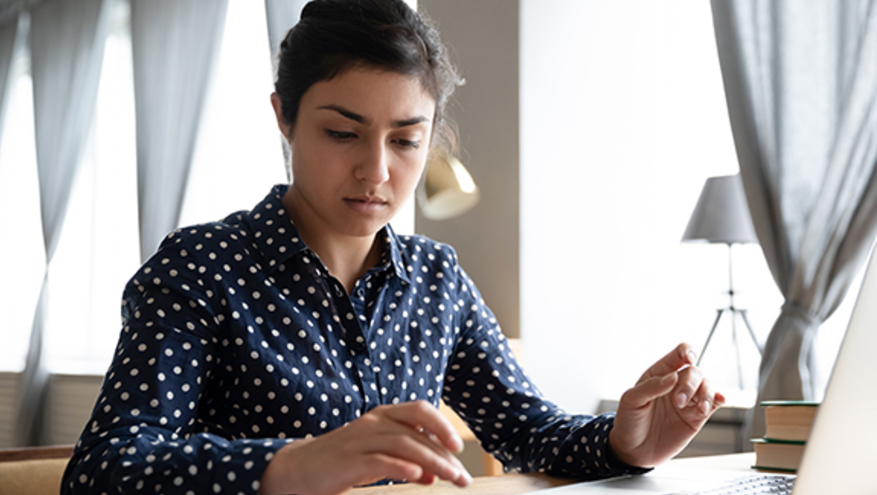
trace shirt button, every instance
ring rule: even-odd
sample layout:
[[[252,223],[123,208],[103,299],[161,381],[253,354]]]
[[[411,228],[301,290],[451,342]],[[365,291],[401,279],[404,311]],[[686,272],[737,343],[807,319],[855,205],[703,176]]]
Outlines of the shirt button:
[[[365,292],[363,288],[358,288],[360,289],[357,289],[356,293],[359,298],[364,298]]]
[[[356,352],[359,353],[364,353],[366,350],[366,344],[363,342],[355,342],[353,347]]]

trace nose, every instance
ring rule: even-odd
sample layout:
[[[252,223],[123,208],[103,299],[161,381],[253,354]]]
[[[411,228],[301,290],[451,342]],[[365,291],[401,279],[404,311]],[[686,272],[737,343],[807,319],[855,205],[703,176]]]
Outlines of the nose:
[[[376,143],[369,146],[356,169],[356,178],[362,181],[372,184],[381,184],[389,180],[389,166],[390,156],[389,151],[384,143]]]

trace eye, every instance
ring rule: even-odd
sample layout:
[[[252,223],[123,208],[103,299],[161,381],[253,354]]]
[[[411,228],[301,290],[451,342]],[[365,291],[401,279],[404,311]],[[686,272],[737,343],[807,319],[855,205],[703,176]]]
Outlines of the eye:
[[[403,139],[399,138],[394,140],[395,143],[404,148],[416,149],[420,147],[420,140],[413,140]]]
[[[341,142],[346,142],[356,138],[358,136],[352,132],[338,131],[327,129],[325,129],[326,134],[330,139]]]

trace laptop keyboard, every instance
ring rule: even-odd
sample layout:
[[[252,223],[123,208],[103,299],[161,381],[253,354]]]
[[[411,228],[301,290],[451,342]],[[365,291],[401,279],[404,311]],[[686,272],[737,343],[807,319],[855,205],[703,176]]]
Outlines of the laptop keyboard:
[[[702,491],[690,492],[679,492],[666,495],[791,495],[795,479],[795,475],[764,474],[743,477],[717,488]]]

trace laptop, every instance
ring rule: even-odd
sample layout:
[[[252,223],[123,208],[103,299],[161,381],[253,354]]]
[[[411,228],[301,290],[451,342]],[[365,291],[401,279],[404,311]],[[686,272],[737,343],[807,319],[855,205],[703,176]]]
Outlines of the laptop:
[[[828,385],[824,399],[818,411],[792,490],[792,495],[823,495],[837,493],[848,495],[877,495],[877,477],[869,471],[877,466],[877,263],[872,256]],[[533,492],[539,495],[709,494],[718,493],[738,493],[718,491],[718,487],[739,483],[742,474],[746,478],[757,476],[783,479],[783,475],[766,475],[753,470],[751,474],[738,471],[687,467],[682,469],[670,463],[645,475],[611,479],[595,482],[585,482]]]

